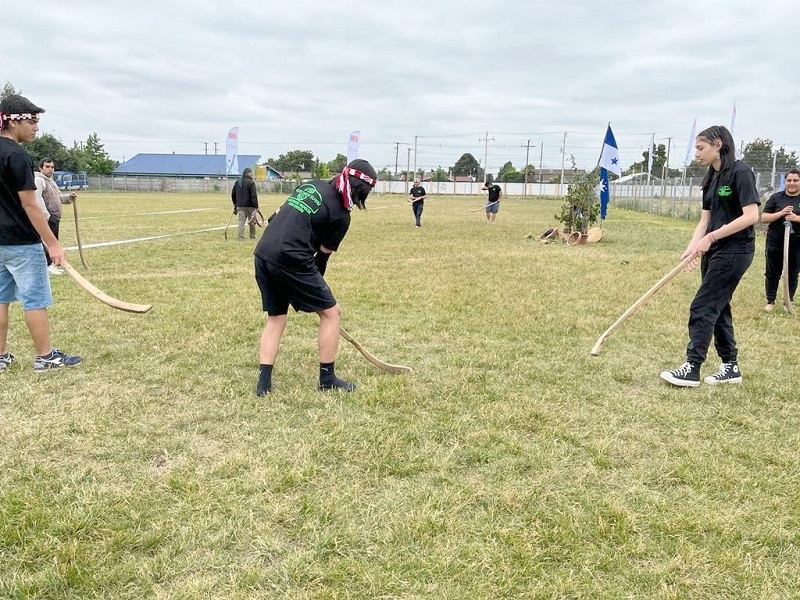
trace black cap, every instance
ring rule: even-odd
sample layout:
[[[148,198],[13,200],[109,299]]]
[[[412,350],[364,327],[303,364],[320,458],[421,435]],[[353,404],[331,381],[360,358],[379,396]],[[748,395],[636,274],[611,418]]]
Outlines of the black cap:
[[[377,181],[377,173],[370,163],[368,161],[361,159],[355,159],[347,166],[360,171],[372,179]]]
[[[14,94],[4,97],[0,103],[0,110],[5,118],[14,118],[14,115],[45,113],[44,109],[37,106],[25,97],[17,94]]]

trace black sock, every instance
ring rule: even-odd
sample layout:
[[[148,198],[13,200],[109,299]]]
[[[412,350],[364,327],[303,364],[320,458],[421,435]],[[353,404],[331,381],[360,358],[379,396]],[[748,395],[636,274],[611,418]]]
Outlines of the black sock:
[[[320,363],[320,370],[319,381],[321,385],[331,384],[336,380],[335,374],[334,361],[329,363]]]
[[[259,396],[265,395],[270,392],[272,387],[271,380],[273,365],[261,364],[260,369],[259,378],[256,390],[256,395]]]

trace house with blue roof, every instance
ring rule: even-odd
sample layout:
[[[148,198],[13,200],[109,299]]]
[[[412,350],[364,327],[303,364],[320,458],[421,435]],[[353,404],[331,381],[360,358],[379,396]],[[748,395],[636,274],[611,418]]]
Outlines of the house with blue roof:
[[[111,172],[112,176],[173,177],[200,178],[226,178],[226,155],[162,154],[140,153],[120,165]],[[276,181],[282,179],[281,174],[269,165],[257,165],[261,155],[238,155],[238,166],[242,170],[248,167],[253,170],[254,178],[259,181]]]

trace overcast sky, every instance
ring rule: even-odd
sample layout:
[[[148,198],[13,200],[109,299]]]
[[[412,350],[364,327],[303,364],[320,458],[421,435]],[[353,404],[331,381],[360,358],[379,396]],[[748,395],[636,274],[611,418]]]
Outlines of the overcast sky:
[[[715,123],[730,126],[735,101],[737,112],[734,134],[737,144],[762,137],[800,153],[797,0],[673,0],[669,2],[583,0],[467,2],[463,0],[328,2],[309,0],[278,2],[190,0],[75,0],[6,8],[3,19],[0,77],[46,110],[39,127],[70,145],[95,131],[112,158],[121,161],[141,152],[205,153],[224,153],[228,129],[239,126],[239,153],[271,158],[295,149],[310,150],[324,162],[345,151],[350,131],[361,130],[360,156],[377,166],[403,170],[409,162],[422,168],[449,167],[466,151],[495,171],[508,160],[521,169],[527,157],[535,167],[559,168],[565,131],[567,156],[574,155],[579,167],[595,167],[607,124],[611,122],[624,166],[640,160],[653,132],[659,144],[672,137],[671,166],[682,167],[695,117],[698,131]]]

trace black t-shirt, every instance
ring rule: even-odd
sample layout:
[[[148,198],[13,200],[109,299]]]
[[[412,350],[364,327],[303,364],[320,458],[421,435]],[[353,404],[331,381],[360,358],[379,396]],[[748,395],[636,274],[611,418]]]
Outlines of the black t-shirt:
[[[0,245],[20,245],[41,243],[41,238],[31,223],[22,205],[18,191],[36,190],[33,164],[30,156],[21,145],[6,137],[0,137]]]
[[[426,196],[426,192],[423,186],[413,186],[410,190],[410,195],[414,197],[413,205],[420,203],[424,204],[424,199],[417,199],[421,197]]]
[[[499,202],[501,190],[500,186],[494,184],[487,188],[488,192],[488,202]]]
[[[777,213],[787,206],[794,205],[794,213],[800,215],[800,196],[788,196],[785,191],[781,191],[772,195],[767,201],[764,206],[763,213]],[[781,218],[768,224],[767,239],[770,243],[782,245],[784,234],[784,218]],[[792,223],[792,233],[793,237],[800,236],[800,227],[798,223]]]
[[[255,249],[255,255],[275,265],[291,268],[313,269],[315,252],[322,246],[334,251],[338,249],[349,228],[351,218],[350,211],[344,207],[342,197],[330,181],[312,181],[301,184],[286,201],[268,224]]]
[[[750,167],[738,159],[730,168],[722,172],[715,172],[703,194],[702,209],[710,211],[710,220],[708,225],[707,232],[711,232],[731,222],[743,214],[743,207],[754,203],[760,206],[760,200],[756,188],[754,175]],[[750,226],[730,236],[720,239],[717,243],[712,245],[713,251],[731,253],[747,253],[755,251],[755,227]]]

